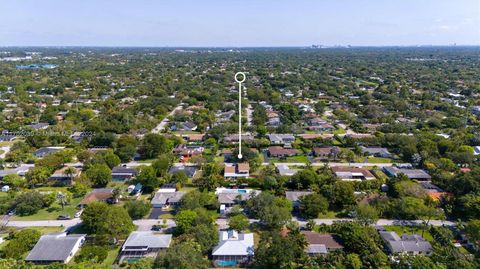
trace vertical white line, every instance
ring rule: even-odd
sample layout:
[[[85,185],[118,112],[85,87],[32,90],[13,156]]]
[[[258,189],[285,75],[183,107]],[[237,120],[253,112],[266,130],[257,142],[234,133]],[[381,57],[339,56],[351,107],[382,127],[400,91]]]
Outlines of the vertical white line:
[[[241,160],[242,156],[242,147],[241,149],[242,143],[242,132],[241,128],[242,128],[241,124],[242,120],[242,84],[241,82],[237,83],[239,84],[239,154],[238,156]]]

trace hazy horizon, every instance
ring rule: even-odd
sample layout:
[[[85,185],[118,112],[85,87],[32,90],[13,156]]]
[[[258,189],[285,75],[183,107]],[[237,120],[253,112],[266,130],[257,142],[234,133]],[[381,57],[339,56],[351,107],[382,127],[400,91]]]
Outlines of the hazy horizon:
[[[363,1],[346,0],[325,2],[304,0],[290,1],[286,0],[202,1],[187,0],[171,1],[85,0],[79,1],[43,0],[20,0],[16,1],[0,0],[3,12],[0,18],[0,46],[41,47],[149,47],[194,48],[291,47],[305,47],[313,44],[331,46],[337,45],[361,47],[422,46],[480,46],[480,1],[474,0],[445,1],[431,0],[408,0],[397,2],[375,0]]]

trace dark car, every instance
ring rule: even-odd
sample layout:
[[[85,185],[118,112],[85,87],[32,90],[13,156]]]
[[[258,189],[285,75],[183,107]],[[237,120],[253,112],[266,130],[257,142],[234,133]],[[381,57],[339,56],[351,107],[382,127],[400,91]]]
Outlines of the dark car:
[[[162,227],[159,225],[153,225],[151,229],[153,231],[161,231]]]
[[[59,215],[61,216],[57,217],[57,220],[69,220],[72,218],[68,215]]]

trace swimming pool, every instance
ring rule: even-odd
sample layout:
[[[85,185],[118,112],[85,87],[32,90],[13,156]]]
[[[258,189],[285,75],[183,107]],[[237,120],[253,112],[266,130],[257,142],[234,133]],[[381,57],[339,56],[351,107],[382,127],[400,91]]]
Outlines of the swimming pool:
[[[236,260],[217,260],[216,262],[217,266],[224,267],[232,267],[237,265],[238,263],[238,261]]]

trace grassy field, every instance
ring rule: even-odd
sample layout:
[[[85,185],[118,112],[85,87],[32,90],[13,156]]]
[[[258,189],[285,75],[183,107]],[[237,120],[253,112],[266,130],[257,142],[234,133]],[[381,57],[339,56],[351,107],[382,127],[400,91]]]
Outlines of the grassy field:
[[[114,263],[116,258],[118,255],[120,249],[120,245],[119,247],[117,247],[108,251],[108,253],[107,258],[103,261],[102,265],[107,267],[112,267],[113,263]]]
[[[76,207],[83,198],[76,198],[71,200],[70,204],[65,206],[64,211],[58,203],[59,202],[55,202],[48,208],[44,208],[40,210],[35,214],[27,216],[17,216],[12,217],[12,220],[26,220],[24,221],[33,220],[55,220],[60,215],[69,214],[73,219],[74,214],[78,211]]]
[[[53,227],[29,227],[25,229],[31,229],[39,231],[42,235],[43,235],[56,232],[60,232],[64,230],[64,228],[62,227],[55,226]]]
[[[415,234],[422,235],[422,228],[420,227],[416,227],[398,226],[384,226],[384,228],[388,231],[393,231],[397,233],[400,237],[403,234]],[[428,227],[423,234],[423,238],[429,241],[433,241],[433,239],[432,235],[428,232]]]

